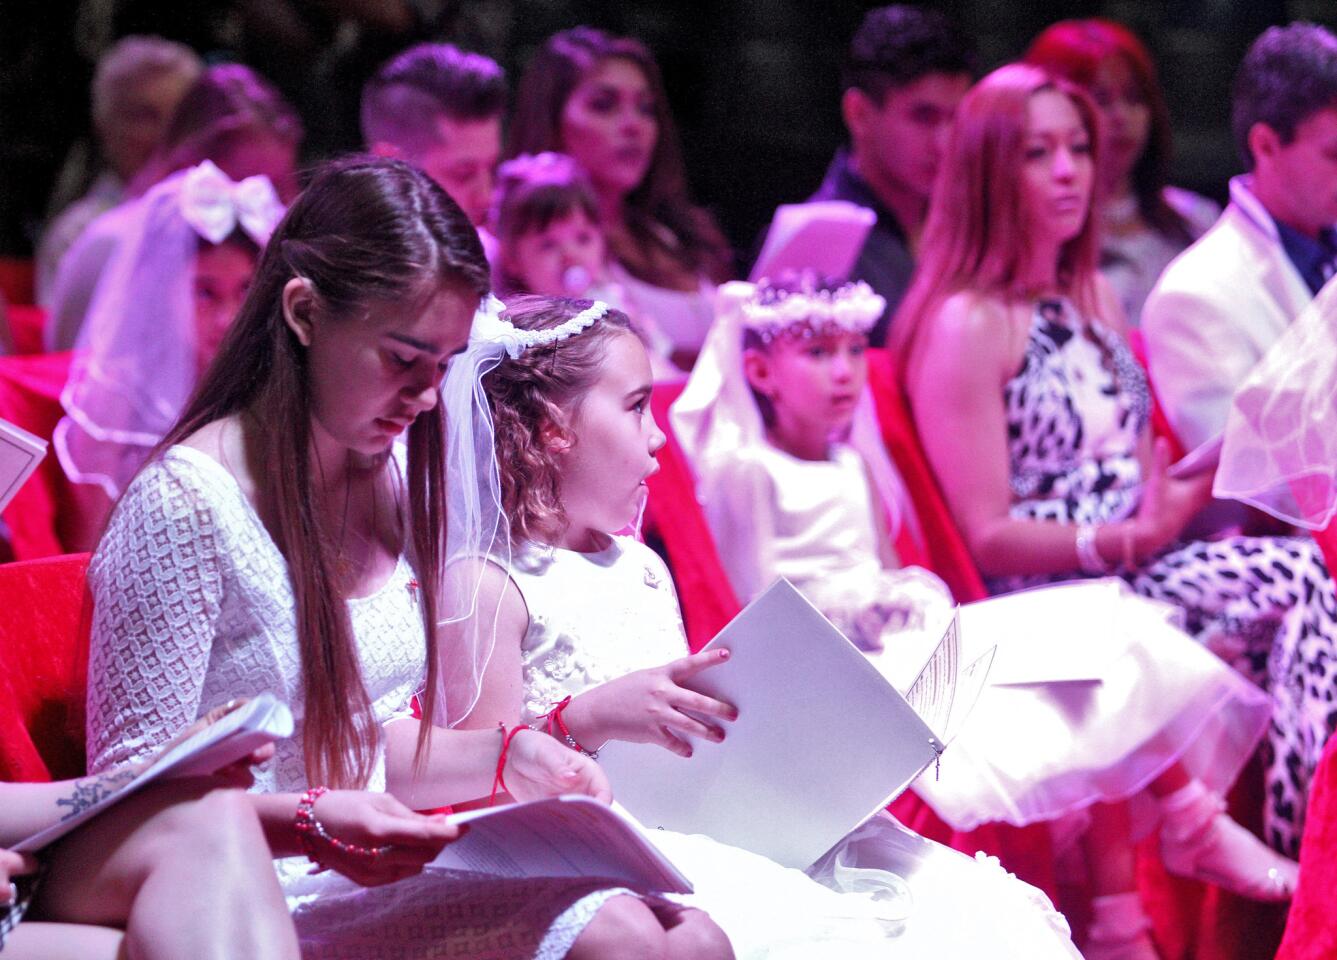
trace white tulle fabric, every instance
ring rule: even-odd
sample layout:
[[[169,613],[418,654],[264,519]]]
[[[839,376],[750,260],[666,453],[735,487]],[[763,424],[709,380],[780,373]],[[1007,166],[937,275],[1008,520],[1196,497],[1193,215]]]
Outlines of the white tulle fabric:
[[[839,960],[893,956],[903,958],[1065,958],[1077,956],[1064,923],[1041,894],[993,864],[979,862],[909,832],[889,816],[879,815],[857,830],[805,873],[705,837],[655,829],[646,833],[692,881],[696,892],[687,902],[708,911],[730,938],[739,959],[771,957]],[[614,537],[597,553],[581,553],[528,543],[516,549],[510,571],[531,616],[522,646],[525,711],[533,718],[557,701],[636,670],[657,666],[688,654],[670,574],[654,551],[629,537]],[[838,790],[838,785],[795,782],[794,789]]]
[[[714,482],[733,461],[767,445],[763,420],[748,385],[743,366],[743,310],[755,297],[756,285],[735,280],[718,288],[715,320],[682,394],[671,408],[670,417],[675,435],[695,472],[698,498],[709,515],[730,492]],[[848,438],[842,438],[863,458],[881,503],[886,507],[893,539],[903,525],[922,543],[922,535],[912,511],[908,509],[909,498],[899,475],[890,461],[880,435],[871,393],[866,388],[857,403]],[[717,542],[725,568],[743,566],[728,562],[729,543]]]
[[[1337,284],[1329,283],[1296,319],[1236,391],[1228,417],[1214,487],[1215,497],[1242,501],[1283,520],[1310,529],[1323,529],[1337,514]]]
[[[307,788],[301,732],[304,700],[293,598],[286,562],[231,474],[206,454],[178,445],[143,470],[127,489],[91,562],[88,577],[94,603],[87,699],[87,754],[90,773],[147,756],[199,716],[233,698],[271,691],[290,706],[297,721],[297,734],[278,743],[275,758],[257,770],[254,791],[299,792]],[[304,857],[276,860],[276,868],[302,939],[304,957],[349,960],[424,960],[445,956],[482,960],[560,960],[604,901],[620,891],[596,880],[505,879],[434,870],[386,887],[363,889],[333,873],[312,875]],[[371,595],[348,602],[364,683],[379,723],[411,722],[410,700],[425,678],[425,645],[412,568],[403,557],[389,580]],[[384,789],[384,758],[380,757],[368,788]]]
[[[60,398],[66,414],[54,431],[54,446],[66,475],[75,482],[98,485],[114,500],[149,454],[179,417],[198,379],[193,293],[195,263],[200,237],[213,238],[224,225],[242,223],[246,231],[261,247],[284,211],[266,178],[254,177],[237,186],[207,161],[199,167],[173,175],[119,212],[118,244],[97,285],[76,346],[69,379]],[[246,212],[240,215],[224,192],[236,189],[247,196]]]

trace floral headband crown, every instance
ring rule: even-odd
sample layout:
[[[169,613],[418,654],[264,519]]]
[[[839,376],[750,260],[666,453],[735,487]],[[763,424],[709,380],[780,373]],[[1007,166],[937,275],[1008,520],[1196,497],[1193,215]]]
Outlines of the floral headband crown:
[[[502,316],[506,308],[504,303],[494,295],[489,294],[480,305],[473,318],[470,340],[472,346],[494,344],[500,346],[512,360],[531,347],[547,345],[570,338],[582,332],[607,314],[611,308],[603,301],[595,301],[588,307],[557,326],[539,330],[520,329]]]
[[[801,336],[805,338],[838,332],[867,333],[885,312],[886,300],[874,292],[865,281],[844,284],[836,290],[815,289],[811,284],[793,292],[759,285],[752,296],[741,305],[741,319],[743,328],[755,332],[765,344],[781,336]]]

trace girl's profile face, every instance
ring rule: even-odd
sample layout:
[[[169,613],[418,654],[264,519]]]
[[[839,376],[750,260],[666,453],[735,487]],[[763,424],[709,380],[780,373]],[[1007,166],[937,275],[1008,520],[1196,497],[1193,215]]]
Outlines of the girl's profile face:
[[[1022,145],[1023,154],[1020,183],[1029,236],[1033,242],[1061,244],[1081,233],[1089,211],[1094,175],[1090,135],[1076,106],[1068,95],[1055,89],[1043,89],[1029,99]]]
[[[809,337],[780,337],[761,350],[749,350],[745,356],[745,368],[751,388],[769,399],[775,416],[770,431],[785,449],[810,449],[824,445],[831,437],[849,427],[867,378],[867,336],[861,333],[840,331]]]
[[[601,228],[581,208],[575,208],[543,229],[519,234],[506,244],[503,252],[509,273],[523,284],[525,291],[535,294],[554,297],[582,295],[591,283],[602,278],[605,258],[605,242]]]
[[[465,348],[479,295],[455,286],[442,286],[424,302],[421,297],[411,310],[402,302],[369,304],[365,316],[341,320],[322,318],[312,304],[307,308],[315,319],[308,325],[308,363],[314,419],[331,438],[353,452],[374,457],[385,453],[419,415],[434,408],[449,358]]]
[[[1116,185],[1130,174],[1146,148],[1151,129],[1151,111],[1133,69],[1123,56],[1111,56],[1100,64],[1089,92],[1100,111],[1102,128],[1101,174],[1107,184]]]
[[[581,165],[600,188],[623,196],[638,187],[647,173],[659,135],[654,93],[641,69],[632,61],[621,58],[610,58],[597,65],[573,91],[562,108],[559,124],[561,148]]]
[[[569,525],[560,545],[575,550],[590,551],[597,547],[595,535],[616,533],[634,521],[646,494],[646,479],[659,469],[654,455],[666,442],[650,411],[652,377],[648,356],[639,338],[629,331],[621,331],[609,341],[598,379],[578,401],[569,422],[569,445],[558,452],[558,488]]]
[[[256,266],[256,256],[251,250],[239,243],[225,241],[217,245],[201,242],[197,255],[192,286],[194,311],[195,355],[197,372],[202,372],[212,361],[224,336],[237,314],[244,300]]]

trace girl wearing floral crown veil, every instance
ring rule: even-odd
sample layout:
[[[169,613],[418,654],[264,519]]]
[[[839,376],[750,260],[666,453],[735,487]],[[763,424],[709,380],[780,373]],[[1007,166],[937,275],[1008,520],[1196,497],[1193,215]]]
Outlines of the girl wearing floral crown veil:
[[[1262,693],[1168,623],[1164,610],[1113,583],[1104,584],[1101,622],[1095,622],[1092,593],[1058,589],[1029,598],[1036,621],[1078,626],[1102,673],[1099,685],[1037,684],[988,688],[934,778],[923,778],[916,787],[945,820],[962,831],[996,819],[1016,824],[1059,821],[1061,842],[1083,831],[1082,846],[1096,900],[1087,957],[1152,957],[1134,884],[1129,804],[1139,829],[1152,826],[1145,788],[1160,799],[1162,853],[1171,871],[1220,882],[1258,899],[1284,899],[1294,882],[1295,865],[1272,853],[1222,813],[1218,795],[1229,786],[1265,731],[1271,705]],[[827,288],[804,276],[792,284],[726,284],[720,291],[721,312],[688,386],[672,411],[673,426],[698,476],[698,491],[730,579],[743,600],[751,599],[777,576],[787,577],[859,646],[895,686],[905,689],[952,613],[947,586],[925,570],[900,565],[889,534],[913,520],[882,442],[866,381],[866,334],[883,310],[882,300],[863,283]],[[1004,639],[1007,620],[985,621]]]
[[[245,297],[259,254],[285,210],[269,180],[261,174],[235,183],[208,160],[161,182],[122,211],[123,239],[102,275],[80,333],[69,380],[60,398],[66,414],[54,430],[55,449],[66,475],[76,484],[79,504],[78,530],[65,531],[81,546],[91,546],[102,529],[113,503],[183,410]]]
[[[655,743],[686,758],[693,753],[686,737],[719,742],[738,713],[732,705],[689,690],[691,678],[728,660],[727,650],[689,655],[670,575],[656,554],[633,538],[615,534],[635,520],[663,438],[649,411],[651,376],[646,351],[623,314],[598,302],[521,298],[501,316],[478,316],[468,353],[454,361],[444,388],[451,453],[449,474],[475,477],[475,499],[450,513],[454,581],[472,616],[451,625],[475,649],[480,630],[492,645],[477,702],[463,726],[486,727],[549,716],[548,730],[573,749],[592,753],[610,739]],[[1065,925],[1040,894],[991,865],[980,864],[912,834],[887,817],[876,817],[805,873],[706,838],[652,830],[650,836],[696,885],[690,904],[705,907],[728,935],[738,957],[788,956],[810,958],[995,956],[1056,958],[1075,956]],[[963,908],[974,918],[968,926],[951,920]]]

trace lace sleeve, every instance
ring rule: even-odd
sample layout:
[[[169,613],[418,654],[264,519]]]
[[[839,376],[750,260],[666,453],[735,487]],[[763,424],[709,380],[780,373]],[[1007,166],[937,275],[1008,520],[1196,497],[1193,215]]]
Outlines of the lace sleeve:
[[[190,464],[159,461],[147,467],[127,489],[89,566],[88,581],[94,604],[87,697],[87,756],[89,772],[143,757],[196,719],[223,594],[216,517]]]

